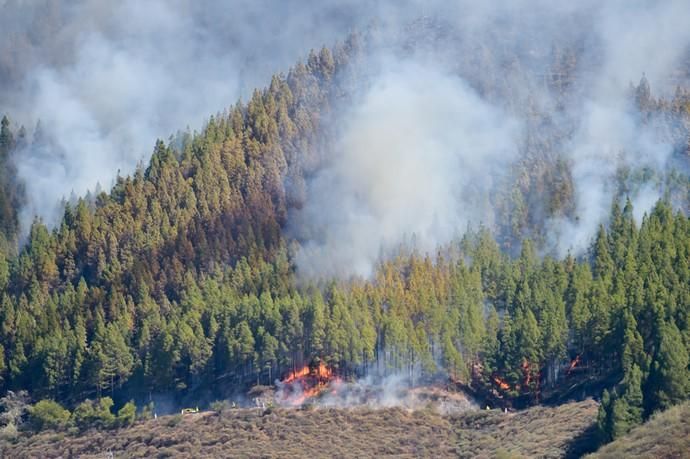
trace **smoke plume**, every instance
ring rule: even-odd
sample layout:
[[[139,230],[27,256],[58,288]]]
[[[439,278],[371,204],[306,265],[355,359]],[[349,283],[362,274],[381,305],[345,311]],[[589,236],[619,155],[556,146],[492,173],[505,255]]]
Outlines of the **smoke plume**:
[[[638,175],[635,183],[624,183],[638,219],[664,194],[663,177],[669,172],[672,156],[678,147],[669,136],[660,135],[665,121],[645,112],[630,85],[639,81],[643,93],[650,84],[656,94],[669,97],[677,84],[685,84],[690,35],[681,20],[690,14],[688,3],[614,2],[602,6],[589,2],[565,8],[534,0],[488,7],[467,5],[466,16],[449,7],[431,8],[433,14],[447,13],[443,20],[433,20],[420,28],[426,36],[400,39],[411,49],[412,63],[404,57],[391,58],[387,51],[370,91],[340,121],[344,127],[330,163],[310,182],[307,203],[292,221],[302,245],[296,261],[301,273],[308,276],[354,275],[369,276],[376,259],[408,241],[425,253],[463,232],[468,224],[493,226],[494,220],[492,193],[519,157],[518,151],[529,154],[527,130],[520,126],[531,117],[542,117],[557,125],[554,131],[566,132],[560,158],[568,164],[574,191],[572,213],[545,219],[547,249],[561,256],[567,253],[582,254],[590,244],[599,224],[605,223],[613,201],[622,192],[617,173],[627,171]],[[577,62],[571,72],[576,82],[565,97],[541,81],[559,77],[552,66],[554,44],[574,52]],[[465,58],[477,54],[476,48],[485,48],[487,63]],[[540,208],[529,208],[528,213],[541,213]],[[550,197],[541,195],[542,207]],[[668,25],[658,33],[658,24]],[[639,171],[654,171],[645,177]]]
[[[425,381],[425,385],[416,385],[412,383],[409,374],[395,373],[387,375],[372,374],[355,380],[346,380],[336,377],[322,382],[317,386],[303,385],[300,380],[286,382],[276,381],[276,391],[269,399],[282,406],[297,407],[307,404],[316,408],[339,408],[343,409],[358,408],[380,409],[396,407],[411,410],[432,409],[442,414],[454,414],[478,408],[478,403],[463,391],[452,390],[447,387],[447,380]]]
[[[677,83],[687,83],[690,4],[686,0],[597,2],[590,0],[564,5],[544,0],[457,2],[409,0],[371,3],[361,0],[215,1],[170,0],[99,2],[94,0],[42,1],[0,0],[0,109],[30,127],[41,121],[33,142],[16,156],[19,178],[25,183],[28,203],[21,216],[25,229],[35,214],[54,224],[59,216],[57,200],[111,184],[117,172],[130,173],[139,161],[146,161],[156,138],[165,138],[188,125],[197,130],[210,115],[223,110],[257,86],[267,85],[271,74],[283,71],[311,49],[345,39],[348,33],[375,23],[385,42],[410,50],[406,55],[376,48],[363,95],[341,105],[335,118],[341,123],[332,153],[307,184],[307,200],[301,210],[291,215],[290,230],[302,244],[296,260],[302,275],[369,275],[378,256],[406,241],[427,252],[466,230],[467,224],[494,224],[492,193],[526,148],[525,122],[535,111],[552,120],[564,134],[559,153],[568,164],[574,188],[574,212],[545,221],[551,251],[581,253],[605,219],[616,192],[616,171],[650,169],[657,173],[629,191],[639,217],[664,191],[658,180],[668,169],[675,146],[658,136],[655,120],[642,120],[630,104],[629,84],[645,76],[655,94],[671,94]],[[576,80],[565,98],[548,89],[555,48],[570,50],[575,57],[571,72]],[[427,20],[422,27],[407,27],[419,18]]]
[[[552,229],[561,255],[570,250],[579,254],[588,246],[600,223],[605,222],[616,190],[615,175],[619,168],[640,169],[645,168],[664,173],[675,146],[655,135],[658,125],[654,121],[643,123],[638,112],[632,108],[629,84],[643,76],[652,86],[663,94],[670,89],[669,80],[687,54],[690,43],[690,32],[680,18],[690,16],[690,3],[673,1],[664,3],[648,2],[637,2],[633,4],[614,2],[602,8],[595,22],[595,30],[601,42],[602,64],[589,83],[590,87],[580,113],[580,123],[569,149],[576,195],[576,220],[558,220]],[[649,181],[641,184],[631,197],[637,220],[662,196],[662,187]]]
[[[166,138],[189,125],[198,130],[210,115],[222,111],[257,87],[265,86],[272,74],[285,70],[310,50],[344,37],[361,15],[358,2],[338,1],[325,5],[313,0],[280,2],[271,0],[222,2],[216,1],[167,0],[107,2],[91,0],[73,0],[60,5],[51,1],[28,2],[1,0],[0,28],[5,36],[0,42],[0,110],[31,129],[40,119],[40,140],[17,155],[18,176],[26,185],[28,204],[22,218],[25,230],[35,214],[51,225],[57,221],[59,199],[94,191],[99,182],[105,190],[113,183],[116,173],[130,174],[138,162],[148,160],[156,138]]]
[[[518,123],[501,110],[486,103],[464,82],[437,69],[424,67],[415,61],[384,65],[387,71],[378,77],[363,98],[341,120],[343,130],[332,161],[310,184],[306,205],[293,225],[302,233],[300,238],[307,241],[298,255],[297,265],[304,275],[370,275],[379,253],[393,250],[406,239],[414,239],[417,248],[428,252],[458,235],[470,222],[477,223],[490,218],[489,194],[494,178],[502,174],[517,154]]]

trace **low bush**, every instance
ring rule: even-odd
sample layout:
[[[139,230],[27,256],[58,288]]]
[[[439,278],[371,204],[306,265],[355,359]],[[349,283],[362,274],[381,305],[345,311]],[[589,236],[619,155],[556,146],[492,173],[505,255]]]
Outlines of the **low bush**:
[[[425,410],[412,413],[398,409],[326,409],[298,410],[275,408],[271,414],[262,416],[256,409],[241,408],[229,410],[221,417],[206,413],[185,417],[181,415],[166,416],[118,430],[117,435],[94,430],[72,432],[68,429],[61,440],[53,432],[44,432],[31,436],[20,435],[14,442],[0,443],[6,457],[43,457],[50,459],[65,457],[68,450],[74,456],[100,457],[103,451],[112,451],[114,456],[141,457],[279,457],[283,458],[314,457],[531,457],[573,457],[571,444],[581,438],[582,432],[591,427],[596,419],[597,405],[592,400],[551,408],[540,408],[506,414],[497,410],[466,413],[447,416]]]
[[[151,401],[151,402],[144,406],[139,414],[139,419],[143,421],[147,420],[152,419],[155,417],[155,406],[153,401]]]
[[[181,423],[182,419],[182,415],[178,414],[171,417],[167,420],[166,425],[169,427],[174,427]]]
[[[64,408],[58,403],[52,400],[42,400],[29,408],[30,419],[34,427],[39,430],[47,428],[52,429],[62,429],[68,426],[70,420],[71,414],[68,410]]]
[[[222,413],[230,408],[230,403],[226,400],[216,400],[210,404],[209,408],[213,411],[217,412],[218,414],[222,414]]]
[[[133,401],[130,401],[118,410],[117,417],[117,425],[123,427],[130,426],[135,423],[136,417],[136,406]]]
[[[110,397],[104,397],[97,401],[87,400],[77,405],[72,414],[72,420],[80,429],[84,430],[92,427],[99,428],[110,428],[116,425],[116,420],[115,415],[110,411],[114,403]]]

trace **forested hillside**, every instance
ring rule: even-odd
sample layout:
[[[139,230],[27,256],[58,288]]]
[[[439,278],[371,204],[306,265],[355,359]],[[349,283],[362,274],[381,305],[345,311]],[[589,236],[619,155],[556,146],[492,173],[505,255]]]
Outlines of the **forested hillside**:
[[[16,171],[10,156],[13,151],[23,148],[23,144],[26,140],[26,134],[24,128],[20,129],[16,134],[12,132],[9,119],[4,115],[0,121],[0,244],[3,248],[1,252],[3,256],[16,253],[16,240],[19,230],[18,211],[22,203],[21,184],[15,180]]]
[[[71,408],[83,400],[111,396],[120,404],[162,391],[189,399],[208,390],[219,397],[255,384],[271,384],[287,372],[311,362],[322,362],[343,377],[402,373],[418,379],[449,377],[500,404],[522,406],[566,395],[575,383],[586,392],[605,387],[598,421],[604,439],[617,438],[657,410],[674,405],[690,396],[690,241],[688,155],[690,92],[680,87],[672,98],[654,97],[645,77],[629,91],[629,103],[640,122],[673,147],[671,165],[663,174],[650,168],[619,168],[608,219],[585,252],[560,256],[550,243],[547,222],[559,217],[576,218],[571,161],[560,154],[570,123],[552,123],[560,108],[529,105],[532,94],[512,94],[508,80],[469,81],[488,98],[499,100],[525,121],[520,157],[490,193],[492,221],[474,223],[466,233],[428,253],[417,248],[413,239],[379,261],[371,277],[302,278],[294,260],[305,241],[288,227],[309,198],[309,180],[324,167],[339,129],[334,108],[355,99],[368,84],[369,53],[376,43],[375,30],[363,35],[353,34],[343,45],[314,51],[285,74],[275,75],[267,87],[210,119],[201,132],[180,132],[166,141],[157,140],[149,162],[130,175],[118,176],[112,189],[64,202],[64,216],[52,230],[37,218],[23,237],[17,227],[22,185],[13,181],[12,164],[27,143],[42,141],[4,119],[0,139],[0,217],[5,238],[0,255],[0,381],[2,392],[27,390],[33,400],[52,399]],[[558,102],[588,91],[578,84],[576,49],[554,48],[547,65],[559,67],[558,80],[545,82]],[[647,182],[655,182],[664,193],[649,213],[636,220],[629,196]],[[477,53],[478,75],[503,63],[508,56]],[[397,53],[426,44],[412,39],[395,47]],[[412,27],[422,32],[437,25],[423,22]],[[524,72],[524,78],[543,82],[544,76]]]

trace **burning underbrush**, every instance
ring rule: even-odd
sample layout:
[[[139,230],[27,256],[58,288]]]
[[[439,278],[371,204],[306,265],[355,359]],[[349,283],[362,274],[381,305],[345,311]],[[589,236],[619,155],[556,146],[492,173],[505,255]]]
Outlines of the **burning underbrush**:
[[[440,381],[424,385],[412,385],[407,377],[399,375],[379,376],[371,376],[355,380],[349,380],[339,377],[333,370],[322,363],[305,366],[290,373],[280,381],[276,381],[276,391],[273,395],[273,402],[279,406],[294,407],[310,406],[316,408],[354,408],[363,407],[375,409],[396,407],[412,410],[431,409],[441,414],[457,413],[478,408],[476,404],[466,393],[451,389],[446,383]]]
[[[306,402],[325,393],[332,393],[336,391],[338,386],[342,383],[342,379],[336,375],[334,371],[321,362],[317,364],[307,365],[290,373],[281,381],[277,382],[277,391],[275,395],[275,400],[278,404],[286,406],[301,406]]]

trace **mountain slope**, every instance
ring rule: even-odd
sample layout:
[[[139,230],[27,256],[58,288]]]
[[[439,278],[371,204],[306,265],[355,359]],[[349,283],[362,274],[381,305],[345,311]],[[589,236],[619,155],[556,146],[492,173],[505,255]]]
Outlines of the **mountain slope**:
[[[263,413],[246,409],[162,417],[114,432],[87,431],[81,435],[46,433],[23,439],[3,451],[6,456],[20,458],[37,456],[55,458],[70,454],[84,458],[101,457],[111,451],[115,457],[259,457],[522,457],[539,457],[550,458],[577,455],[596,416],[596,402],[586,401],[550,408],[534,408],[522,412],[505,414],[499,410],[470,413],[454,416],[441,416],[431,411],[410,412],[399,409],[368,410],[364,409],[271,410]]]
[[[595,453],[587,457],[593,459],[601,459],[629,457],[644,458],[690,458],[690,403],[687,402],[654,415],[648,422],[635,428],[626,435],[603,447]]]

